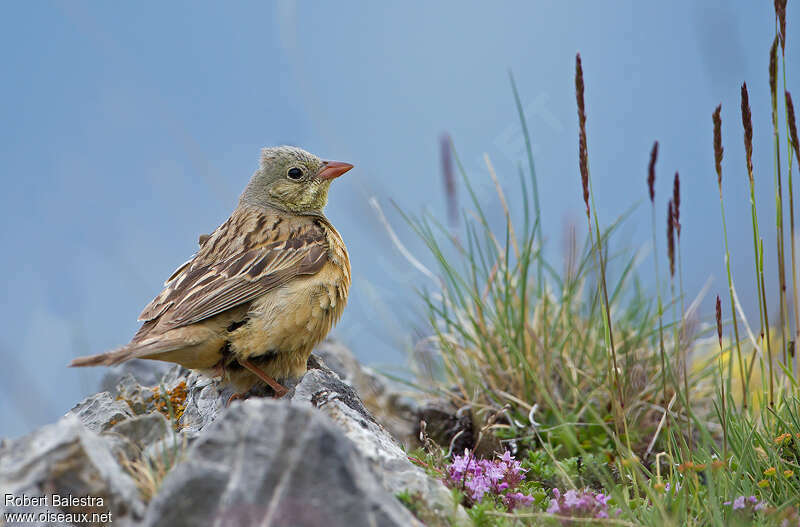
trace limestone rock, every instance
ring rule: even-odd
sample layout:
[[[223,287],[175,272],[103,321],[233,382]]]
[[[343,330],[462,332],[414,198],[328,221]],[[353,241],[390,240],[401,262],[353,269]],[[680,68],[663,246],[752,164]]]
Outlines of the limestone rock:
[[[133,416],[132,412],[127,404],[121,401],[113,399],[109,392],[102,392],[89,397],[71,409],[68,413],[74,415],[90,430],[97,432],[102,432],[107,430],[116,424]]]
[[[144,513],[144,506],[133,481],[118,464],[112,453],[111,446],[104,438],[86,427],[77,416],[69,414],[56,423],[45,426],[27,436],[6,442],[0,450],[0,487],[3,491],[16,497],[47,497],[47,503],[31,506],[17,506],[5,507],[4,502],[0,502],[0,514],[8,512],[47,513],[111,513],[111,520],[115,526],[141,518]],[[93,507],[55,506],[53,495],[79,497],[89,497],[102,500],[102,504]],[[43,521],[40,525],[49,525],[56,522]]]
[[[412,526],[421,524],[384,488],[355,444],[345,437],[333,423],[312,408],[273,400],[253,398],[243,402],[237,401],[197,438],[187,453],[185,462],[173,468],[150,505],[144,524],[148,526],[206,525],[235,526],[265,525],[273,527],[324,526],[328,527],[383,526]]]

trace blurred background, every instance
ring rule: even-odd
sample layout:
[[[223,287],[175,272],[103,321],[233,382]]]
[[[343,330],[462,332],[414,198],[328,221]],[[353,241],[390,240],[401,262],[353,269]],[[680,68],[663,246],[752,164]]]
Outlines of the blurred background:
[[[565,228],[575,223],[580,241],[585,230],[577,158],[577,123],[573,81],[575,52],[581,51],[585,71],[589,155],[601,221],[607,224],[631,206],[640,203],[623,227],[623,243],[648,255],[641,263],[642,280],[653,288],[650,213],[644,176],[653,139],[661,142],[656,185],[660,238],[674,171],[681,171],[683,265],[687,296],[694,297],[711,278],[711,295],[726,292],[710,113],[722,102],[726,206],[740,296],[752,307],[752,245],[739,105],[740,82],[749,84],[755,131],[754,160],[765,244],[774,245],[773,153],[767,76],[768,52],[775,30],[772,2],[723,1],[619,2],[511,2],[492,5],[476,1],[421,3],[182,2],[130,4],[72,1],[6,3],[0,9],[0,178],[2,300],[0,304],[0,436],[17,436],[57,418],[97,387],[104,369],[67,369],[70,358],[124,345],[138,327],[136,316],[174,269],[194,252],[199,234],[210,232],[228,217],[266,145],[295,144],[326,158],[350,162],[357,167],[333,185],[327,213],[349,245],[354,281],[348,307],[335,333],[366,364],[401,370],[425,325],[417,289],[434,285],[399,253],[368,200],[374,197],[408,251],[425,264],[432,260],[391,202],[412,215],[427,212],[446,222],[447,196],[442,176],[441,139],[449,133],[484,205],[502,214],[482,155],[487,152],[517,213],[518,166],[526,167],[524,144],[509,81],[509,69],[514,72],[533,141],[547,255],[560,266]],[[800,57],[800,2],[789,1],[786,57]],[[786,85],[800,99],[800,84],[790,62]],[[462,182],[456,177],[455,200],[469,206]]]

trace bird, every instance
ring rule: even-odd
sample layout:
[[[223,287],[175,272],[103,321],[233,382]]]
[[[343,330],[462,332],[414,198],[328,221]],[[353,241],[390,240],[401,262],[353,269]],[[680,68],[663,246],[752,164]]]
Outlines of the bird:
[[[113,365],[133,359],[149,359],[176,363],[221,381],[241,395],[256,387],[268,385],[276,398],[289,392],[284,384],[297,381],[305,374],[309,357],[315,346],[323,340],[341,316],[347,300],[351,277],[349,256],[342,237],[323,213],[332,181],[353,168],[353,164],[324,160],[296,146],[265,147],[261,152],[259,166],[250,179],[230,217],[210,234],[201,236],[197,252],[168,277],[161,292],[138,315],[142,325],[127,345],[109,352],[76,358],[70,363],[71,367]]]

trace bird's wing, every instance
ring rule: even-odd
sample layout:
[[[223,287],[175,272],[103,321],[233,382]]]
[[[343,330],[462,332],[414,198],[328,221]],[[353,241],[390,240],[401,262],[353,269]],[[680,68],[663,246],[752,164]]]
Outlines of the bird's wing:
[[[206,319],[256,298],[300,275],[309,275],[317,272],[327,263],[328,247],[325,229],[320,222],[311,221],[292,226],[265,213],[249,211],[243,218],[234,216],[214,232],[191,261],[178,269],[168,281],[164,290],[142,312],[139,319],[146,322],[158,319],[158,326],[168,328],[184,326]]]

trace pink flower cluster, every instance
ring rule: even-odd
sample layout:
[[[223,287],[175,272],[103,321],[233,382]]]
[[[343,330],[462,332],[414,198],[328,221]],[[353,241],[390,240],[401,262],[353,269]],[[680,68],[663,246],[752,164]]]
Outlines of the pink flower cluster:
[[[746,497],[742,495],[733,500],[724,502],[722,505],[731,506],[733,510],[742,510],[752,508],[752,511],[758,511],[762,510],[766,507],[766,503],[764,501],[760,501],[753,495]]]
[[[557,487],[552,490],[554,497],[550,500],[550,504],[547,510],[548,513],[569,517],[602,518],[608,518],[608,504],[609,496],[586,489],[579,491],[573,490],[569,490],[562,494]]]
[[[452,463],[446,467],[445,483],[452,488],[461,488],[473,502],[480,502],[486,494],[499,496],[509,511],[521,506],[527,506],[533,503],[533,497],[519,492],[511,492],[523,481],[525,471],[521,466],[520,462],[514,459],[508,451],[494,461],[483,459],[477,459],[469,450],[465,450],[464,454],[454,456]]]

